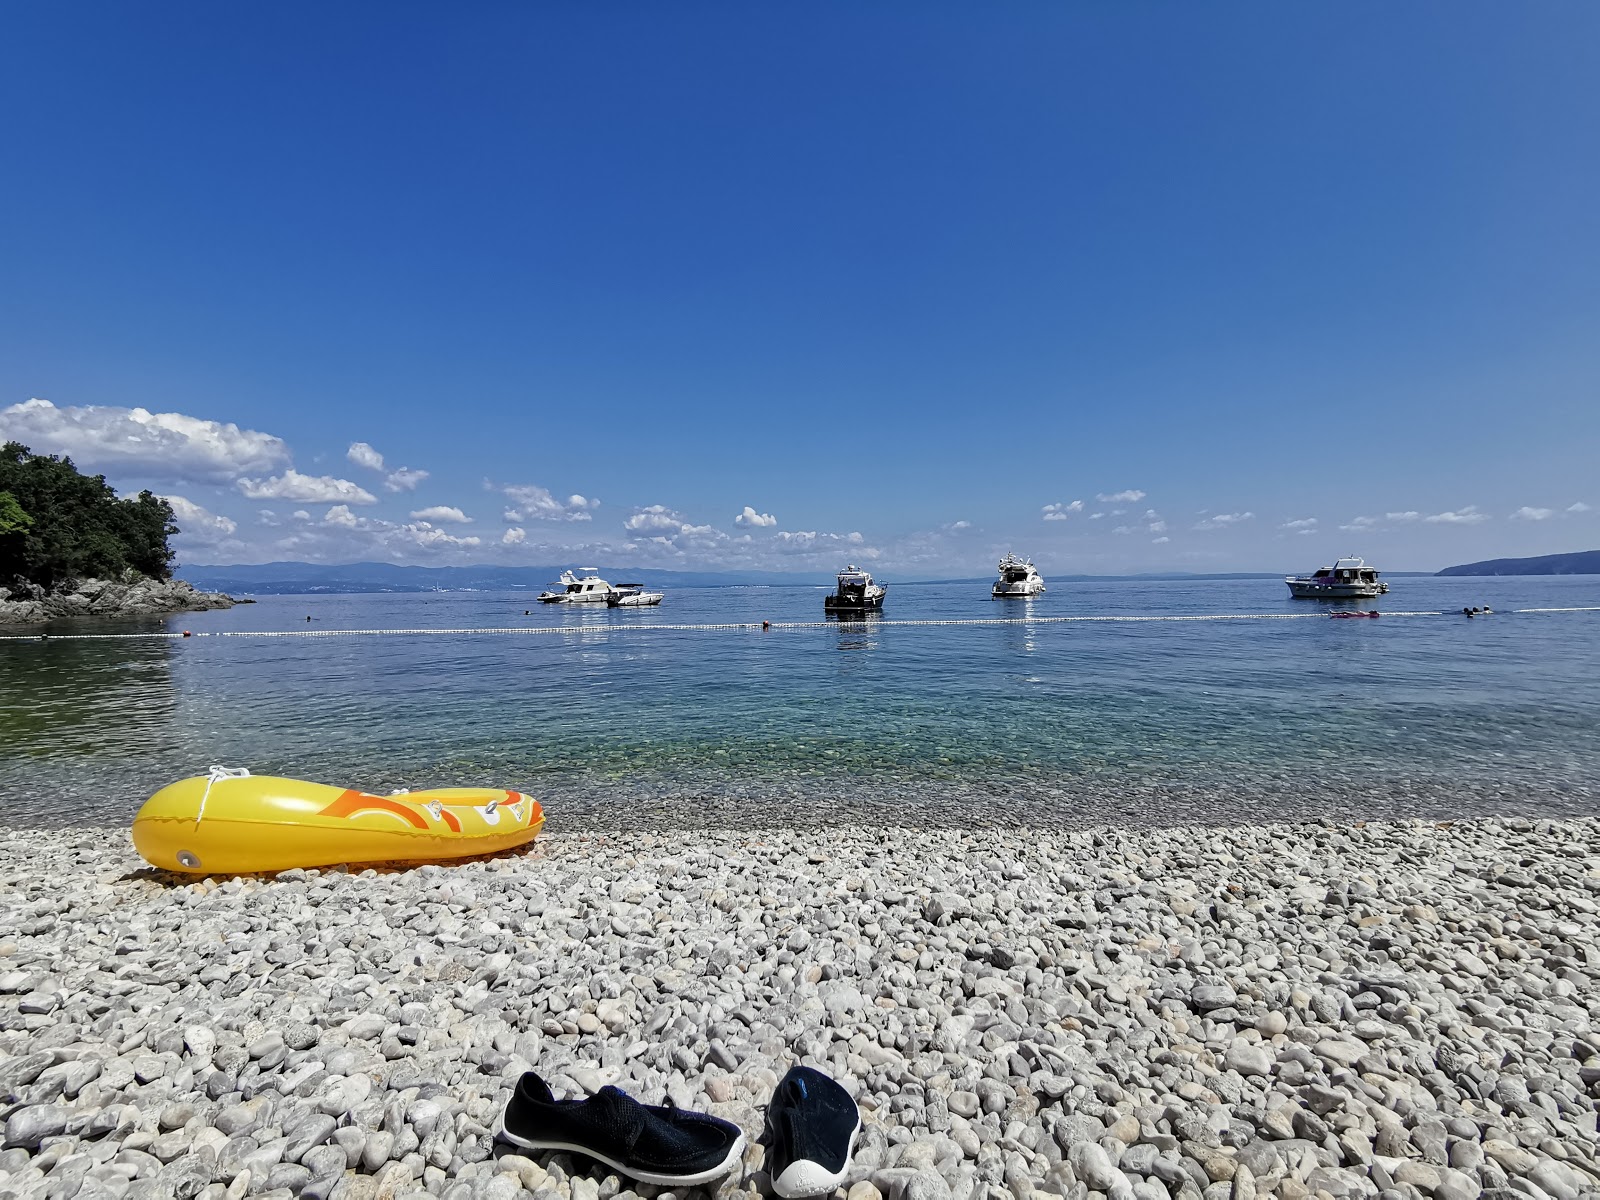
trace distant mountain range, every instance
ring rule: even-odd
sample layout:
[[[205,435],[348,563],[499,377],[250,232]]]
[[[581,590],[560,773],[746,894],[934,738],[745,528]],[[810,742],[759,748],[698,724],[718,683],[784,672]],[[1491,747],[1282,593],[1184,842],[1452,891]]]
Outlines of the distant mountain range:
[[[329,565],[294,562],[277,562],[261,564],[219,565],[184,564],[177,572],[198,589],[236,594],[283,595],[330,593],[412,593],[466,590],[491,591],[541,591],[551,586],[565,566],[511,566],[420,567],[375,562]],[[601,575],[613,583],[638,582],[658,587],[791,586],[821,586],[833,583],[828,573],[799,574],[755,571],[696,572],[601,566]],[[1174,572],[1122,576],[1100,575],[1051,575],[1052,582],[1090,582],[1100,580],[1221,580],[1283,577],[1274,573],[1221,573],[1205,574]],[[934,582],[907,580],[889,572],[895,583]]]
[[[1495,559],[1448,567],[1438,572],[1440,576],[1560,575],[1600,574],[1600,550],[1520,558]]]

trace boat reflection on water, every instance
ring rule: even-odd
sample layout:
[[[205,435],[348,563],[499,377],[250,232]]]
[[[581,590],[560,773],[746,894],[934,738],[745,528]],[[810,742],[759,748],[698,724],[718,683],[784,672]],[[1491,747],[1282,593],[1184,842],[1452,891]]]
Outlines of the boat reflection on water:
[[[1037,652],[1037,629],[1034,622],[1023,619],[1017,619],[1005,623],[1002,627],[1005,631],[1005,643],[1008,650],[1027,655],[1031,655]],[[1031,604],[1031,598],[1023,602]]]
[[[852,616],[840,616],[836,623],[837,629],[837,640],[836,647],[839,651],[849,653],[868,652],[876,650],[879,644],[877,635],[880,629],[878,622],[860,614]]]

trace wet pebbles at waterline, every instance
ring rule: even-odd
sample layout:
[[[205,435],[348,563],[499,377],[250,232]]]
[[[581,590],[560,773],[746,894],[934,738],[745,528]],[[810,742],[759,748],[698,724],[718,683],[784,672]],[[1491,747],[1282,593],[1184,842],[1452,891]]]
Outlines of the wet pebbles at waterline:
[[[819,1065],[855,1093],[866,1120],[849,1183],[851,1200],[1031,1200],[1037,1194],[1076,1197],[1502,1197],[1572,1199],[1600,1192],[1595,1150],[1600,1008],[1600,821],[1488,821],[1206,830],[938,833],[874,829],[549,836],[526,855],[400,872],[290,871],[269,879],[183,881],[147,870],[108,829],[0,832],[8,931],[0,933],[0,1197],[353,1197],[668,1196],[559,1155],[532,1160],[495,1144],[491,1129],[519,1072],[532,1067],[575,1094],[615,1083],[643,1100],[704,1108],[742,1124],[753,1140],[746,1164],[715,1189],[726,1197],[761,1193],[760,1106],[791,1062]]]

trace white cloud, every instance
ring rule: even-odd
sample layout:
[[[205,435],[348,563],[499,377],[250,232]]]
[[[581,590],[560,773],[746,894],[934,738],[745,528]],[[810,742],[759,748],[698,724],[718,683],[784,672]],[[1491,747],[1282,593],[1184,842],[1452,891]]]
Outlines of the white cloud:
[[[514,527],[504,531],[501,538],[501,543],[506,546],[523,544],[526,540],[526,533],[522,528]]]
[[[138,472],[161,479],[225,482],[246,471],[270,471],[289,462],[289,450],[281,438],[232,425],[173,413],[153,413],[141,407],[129,408],[103,406],[59,407],[37,398],[0,410],[0,439],[21,441],[36,452],[68,455],[80,466]]]
[[[1170,537],[1162,536],[1152,539],[1152,544],[1164,544],[1170,542]]]
[[[437,528],[425,521],[410,524],[404,524],[396,527],[391,539],[411,543],[421,548],[467,548],[479,546],[482,540],[477,536],[457,537]]]
[[[1254,519],[1254,512],[1240,512],[1238,513],[1217,513],[1198,523],[1193,527],[1198,530],[1210,530],[1226,528]]]
[[[958,520],[954,522],[942,527],[945,532],[959,532],[972,528],[971,522],[964,520]]]
[[[285,470],[283,476],[259,480],[239,478],[235,485],[247,498],[258,500],[284,500],[316,503],[337,502],[360,504],[376,504],[376,498],[364,489],[349,481],[327,476],[310,476],[299,473],[291,467]]]
[[[735,523],[740,526],[761,527],[772,527],[777,525],[778,521],[774,515],[759,513],[753,507],[746,505],[741,513],[735,517]]]
[[[693,539],[707,539],[718,540],[728,536],[720,530],[710,525],[692,525],[685,523],[679,529],[679,534],[685,537]]]
[[[1424,517],[1423,521],[1431,523],[1466,524],[1476,524],[1491,520],[1488,515],[1478,511],[1476,505],[1468,505],[1459,510],[1439,513]]]
[[[1398,522],[1402,523],[1415,521],[1421,519],[1421,514],[1413,510],[1393,512],[1385,513],[1385,519],[1392,522]]]
[[[1313,529],[1318,523],[1318,518],[1313,517],[1309,518],[1297,519],[1287,521],[1279,527],[1286,530],[1306,530]]]
[[[430,473],[425,470],[402,467],[387,471],[383,485],[389,492],[412,491],[421,482],[428,478]],[[385,472],[385,456],[369,444],[364,442],[351,443],[346,456],[354,464],[370,470]]]
[[[410,516],[414,519],[430,522],[469,523],[473,520],[458,507],[438,505],[411,512]]]
[[[201,545],[214,545],[233,535],[237,529],[236,521],[212,512],[180,495],[167,495],[163,497],[171,506],[182,538],[189,542]]]
[[[354,464],[371,470],[380,471],[384,470],[384,456],[369,444],[364,442],[357,442],[351,444],[347,452],[347,459]]]
[[[658,504],[639,509],[624,521],[624,528],[631,532],[676,531],[684,527],[684,520],[681,515]]]
[[[1097,500],[1107,503],[1135,503],[1145,498],[1147,494],[1144,490],[1130,489],[1110,494],[1097,494]]]
[[[358,528],[362,523],[362,519],[357,517],[348,506],[342,504],[330,508],[325,514],[323,519],[325,523],[346,528]]]
[[[487,484],[491,489],[500,491],[512,501],[514,506],[505,510],[504,519],[508,522],[520,522],[528,520],[588,521],[592,519],[591,510],[599,507],[601,501],[576,494],[572,495],[564,502],[555,498],[548,489],[535,485],[505,485],[497,488],[492,484]]]
[[[1554,510],[1547,508],[1542,508],[1523,506],[1511,514],[1511,519],[1531,521],[1544,521],[1554,515]]]
[[[778,533],[773,540],[779,550],[787,554],[810,554],[834,551],[849,551],[859,559],[870,560],[879,557],[879,551],[866,546],[864,536],[859,531],[845,534],[811,531],[786,531]]]
[[[1577,514],[1587,512],[1591,510],[1589,505],[1581,501],[1578,501],[1569,506],[1565,511],[1571,513]]]
[[[1069,514],[1082,511],[1085,503],[1081,500],[1075,500],[1069,503],[1056,502],[1042,506],[1043,519],[1047,521],[1059,521],[1068,519]]]
[[[418,484],[427,479],[430,474],[427,470],[401,467],[387,473],[384,482],[385,489],[391,492],[414,491]]]
[[[1167,523],[1163,520],[1152,520],[1148,526],[1148,531],[1154,533],[1162,533],[1166,531],[1167,527]]]
[[[1099,520],[1104,518],[1106,514],[1103,512],[1096,512],[1089,515],[1088,519],[1092,521],[1095,520]]]

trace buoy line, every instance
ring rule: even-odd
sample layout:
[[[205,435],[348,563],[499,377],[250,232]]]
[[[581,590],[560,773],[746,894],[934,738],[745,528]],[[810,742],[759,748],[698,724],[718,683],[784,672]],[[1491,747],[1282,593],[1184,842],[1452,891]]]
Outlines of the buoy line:
[[[604,635],[653,631],[695,632],[951,626],[1028,626],[1075,623],[1157,623],[1230,621],[1328,619],[1332,612],[1296,613],[1172,614],[1148,615],[1082,615],[932,619],[894,619],[874,617],[812,621],[757,621],[689,624],[665,623],[458,628],[397,628],[381,629],[184,631],[89,634],[24,634],[0,635],[0,641],[131,640],[165,640],[203,638],[321,638],[391,636],[493,636]],[[1502,610],[1509,614],[1543,614],[1600,612],[1600,606]],[[1438,610],[1384,611],[1381,616],[1391,618],[1423,618],[1461,615]]]

